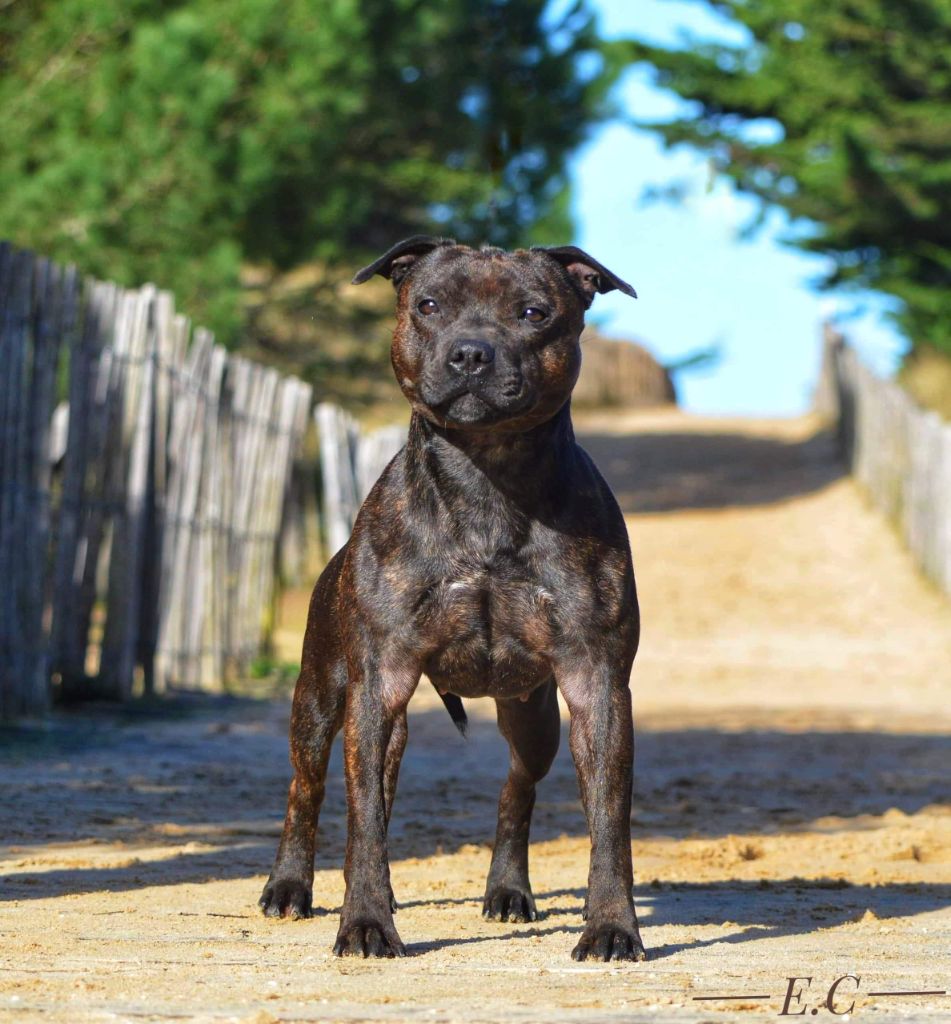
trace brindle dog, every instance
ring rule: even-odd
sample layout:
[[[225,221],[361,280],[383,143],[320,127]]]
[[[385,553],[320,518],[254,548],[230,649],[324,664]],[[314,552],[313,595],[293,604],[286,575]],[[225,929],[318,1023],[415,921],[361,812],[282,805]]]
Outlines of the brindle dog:
[[[583,933],[572,954],[576,960],[645,960],[633,902],[630,834],[633,734],[629,678],[639,638],[639,613],[628,537],[618,505],[592,461],[574,440],[569,399],[582,362],[579,345],[584,315],[595,294],[618,289],[634,297],[632,288],[577,247],[477,251],[449,240],[417,236],[400,243],[356,275],[355,284],[378,274],[391,279],[398,293],[398,320],[392,347],[392,367],[413,411],[407,445],[387,467],[357,516],[352,536],[324,570],[313,592],[291,720],[290,745],[294,771],[282,840],[260,903],[267,916],[306,917],[311,913],[315,837],[332,739],[343,727],[348,819],[344,902],[334,950],[337,955],[402,956],[405,951],[395,926],[385,837],[407,733],[406,707],[423,673],[433,682],[459,726],[466,721],[460,698],[491,697],[512,756],[499,803],[497,830],[482,915],[505,922],[537,919],[528,873],[528,837],[536,784],[547,773],[557,750],[560,729],[557,690],[571,711],[570,740],[592,843]]]

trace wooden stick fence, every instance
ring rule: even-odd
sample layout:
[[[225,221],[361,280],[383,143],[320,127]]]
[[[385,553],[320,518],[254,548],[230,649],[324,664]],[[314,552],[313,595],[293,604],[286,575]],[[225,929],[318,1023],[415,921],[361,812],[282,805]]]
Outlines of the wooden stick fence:
[[[922,410],[896,382],[876,377],[838,333],[827,324],[824,330],[824,352],[817,399],[818,410],[836,424],[842,455],[874,505],[896,524],[920,568],[944,591],[951,595],[951,425],[936,413]]]
[[[58,679],[64,694],[129,697],[139,671],[144,689],[159,692],[172,685],[218,690],[259,651],[273,595],[277,544],[292,468],[310,417],[311,387],[227,353],[175,311],[172,296],[149,285],[136,291],[78,277],[76,272],[0,243],[0,718],[41,713],[50,705],[51,679]],[[51,439],[51,423],[64,423],[68,409],[67,436]]]
[[[332,555],[346,543],[361,504],[386,466],[406,442],[406,427],[389,426],[367,433],[362,432],[358,423],[345,411],[330,403],[321,403],[316,406],[315,417],[320,440],[323,502],[322,515],[327,554]]]

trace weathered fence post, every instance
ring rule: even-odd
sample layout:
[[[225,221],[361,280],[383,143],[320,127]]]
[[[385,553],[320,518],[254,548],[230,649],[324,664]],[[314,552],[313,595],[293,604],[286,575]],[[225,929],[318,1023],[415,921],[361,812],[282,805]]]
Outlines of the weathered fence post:
[[[362,502],[380,475],[405,442],[407,429],[397,426],[389,426],[364,434],[355,420],[345,411],[330,403],[322,403],[317,406],[315,413],[320,442],[324,524],[328,554],[333,555],[346,543]]]
[[[347,542],[358,507],[358,499],[353,452],[353,437],[356,428],[353,419],[340,408],[329,403],[321,403],[316,406],[315,414],[321,454],[322,488],[324,498],[323,515],[328,553],[331,557]]]
[[[115,439],[118,450],[113,462],[123,495],[117,498],[117,512],[111,540],[107,610],[99,675],[106,692],[121,699],[127,699],[131,694],[138,647],[146,523],[148,518],[147,501],[150,468],[149,459],[154,410],[155,329],[153,308],[155,288],[147,286],[138,292],[125,293],[121,323],[130,337],[124,353],[124,372],[123,405],[119,432]]]
[[[939,586],[951,595],[951,427],[935,413],[920,409],[896,381],[879,379],[869,370],[835,330],[827,325],[823,331],[824,351],[816,404],[817,410],[835,423],[844,460],[873,504],[896,525],[918,566]]]
[[[243,668],[260,647],[272,613],[279,535],[294,463],[310,418],[310,386],[227,354],[200,328],[192,334],[188,321],[175,313],[172,297],[149,286],[129,292],[109,283],[79,281],[75,272],[0,243],[0,719],[45,710],[53,679],[66,697],[130,697],[141,672],[145,690],[160,691],[171,684],[220,690],[231,670]],[[50,439],[54,419],[62,439],[51,454]]]

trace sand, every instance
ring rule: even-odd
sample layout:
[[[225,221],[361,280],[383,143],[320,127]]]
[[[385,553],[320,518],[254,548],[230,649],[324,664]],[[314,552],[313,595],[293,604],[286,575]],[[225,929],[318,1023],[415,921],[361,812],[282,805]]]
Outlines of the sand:
[[[394,813],[391,854],[398,927],[411,955],[403,961],[337,960],[330,953],[343,891],[344,802],[339,748],[332,762],[315,886],[316,917],[299,923],[263,920],[255,905],[275,851],[287,781],[287,700],[196,698],[155,708],[87,709],[0,734],[0,1021],[76,1024],[105,1021],[520,1021],[761,1020],[780,1015],[793,976],[789,1013],[832,1018],[824,1000],[838,977],[834,1009],[877,1020],[951,1020],[951,995],[877,996],[873,992],[951,991],[951,817],[949,810],[951,603],[917,573],[890,527],[871,510],[811,421],[715,421],[665,414],[587,418],[585,443],[614,485],[629,521],[644,617],[643,642],[633,675],[637,737],[633,840],[637,904],[650,960],[643,964],[576,964],[568,957],[581,926],[588,843],[566,737],[552,772],[539,789],[530,866],[541,917],[535,924],[484,923],[479,913],[506,753],[488,702],[470,702],[471,735],[463,742],[427,684],[411,704],[410,739]],[[302,595],[289,595],[280,642],[287,656],[299,650]]]

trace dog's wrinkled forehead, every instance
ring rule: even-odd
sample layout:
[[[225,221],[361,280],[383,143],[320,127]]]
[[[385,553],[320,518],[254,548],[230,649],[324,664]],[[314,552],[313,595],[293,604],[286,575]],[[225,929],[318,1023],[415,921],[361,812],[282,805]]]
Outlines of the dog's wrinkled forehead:
[[[496,289],[503,282],[525,286],[545,287],[551,291],[560,288],[567,294],[575,294],[586,309],[596,294],[617,290],[636,298],[636,293],[632,287],[585,252],[574,246],[540,247],[508,253],[500,249],[488,248],[477,250],[457,244],[454,240],[429,236],[414,236],[398,243],[355,275],[352,283],[359,284],[377,275],[389,278],[400,293],[408,280],[417,280],[424,273],[436,283],[442,281],[442,273],[470,274],[475,280],[492,279]]]
[[[455,294],[468,299],[489,302],[511,298],[569,297],[573,291],[570,279],[558,263],[542,254],[523,250],[512,253],[490,248],[478,250],[463,246],[447,246],[436,250],[418,261],[405,276],[400,292],[420,298],[423,292],[450,296]]]

